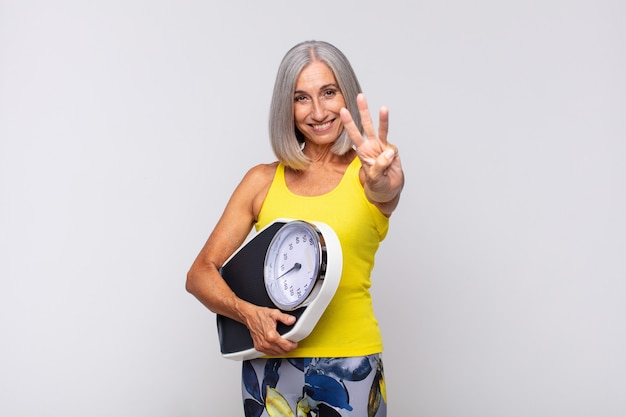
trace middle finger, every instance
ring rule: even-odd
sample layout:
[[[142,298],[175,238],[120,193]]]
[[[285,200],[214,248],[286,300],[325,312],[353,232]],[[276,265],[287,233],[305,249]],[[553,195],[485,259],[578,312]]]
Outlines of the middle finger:
[[[366,99],[363,93],[359,93],[357,97],[357,104],[359,111],[363,128],[365,135],[368,139],[377,137],[376,135],[373,123],[369,113],[369,111]]]

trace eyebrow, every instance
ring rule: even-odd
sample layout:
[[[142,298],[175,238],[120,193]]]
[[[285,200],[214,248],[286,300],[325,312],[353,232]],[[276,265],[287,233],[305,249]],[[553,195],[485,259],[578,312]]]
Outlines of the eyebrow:
[[[335,88],[339,90],[339,87],[334,83],[330,83],[324,85],[319,88],[319,91],[322,91],[331,88]],[[295,92],[294,90],[294,95],[297,94],[309,94],[305,91],[301,90],[296,90]]]

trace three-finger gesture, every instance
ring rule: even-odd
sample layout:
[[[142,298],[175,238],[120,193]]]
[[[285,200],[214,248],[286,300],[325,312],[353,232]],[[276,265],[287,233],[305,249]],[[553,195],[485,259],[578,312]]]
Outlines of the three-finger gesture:
[[[379,125],[377,134],[372,121],[364,94],[358,94],[357,99],[357,104],[363,128],[363,133],[360,132],[348,110],[344,108],[340,111],[341,118],[347,133],[354,145],[362,164],[362,177],[366,194],[369,200],[380,208],[388,216],[395,208],[399,199],[400,192],[404,183],[404,177],[397,147],[387,142],[387,138],[389,122],[389,113],[387,108],[381,107],[379,115]]]

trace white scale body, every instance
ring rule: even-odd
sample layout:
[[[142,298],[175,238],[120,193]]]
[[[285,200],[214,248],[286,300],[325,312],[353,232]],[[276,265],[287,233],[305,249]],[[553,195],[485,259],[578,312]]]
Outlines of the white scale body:
[[[257,305],[278,309],[297,317],[294,325],[286,326],[280,322],[276,329],[284,338],[297,342],[308,336],[316,325],[337,290],[342,272],[342,250],[338,237],[331,227],[322,222],[287,219],[278,219],[262,229],[238,249],[225,263],[220,271],[225,280],[238,297]],[[222,355],[228,359],[239,360],[253,359],[264,355],[255,349],[249,331],[243,324],[218,314],[217,325]]]

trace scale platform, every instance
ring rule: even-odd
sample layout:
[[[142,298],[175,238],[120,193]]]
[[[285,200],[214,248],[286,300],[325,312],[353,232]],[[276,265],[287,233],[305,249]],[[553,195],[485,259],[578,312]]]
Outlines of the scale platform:
[[[272,308],[276,308],[266,291],[264,280],[264,264],[266,252],[274,236],[290,219],[278,219],[261,230],[237,250],[225,263],[220,271],[223,278],[238,297],[256,305]],[[342,254],[340,242],[332,228],[324,223],[308,221],[319,229],[324,239],[326,254],[326,272],[318,291],[311,295],[306,305],[291,311],[283,311],[296,317],[296,321],[291,327],[278,322],[277,331],[285,338],[297,342],[309,335],[313,329],[334,295],[340,280],[342,268]],[[236,360],[246,360],[260,357],[264,354],[255,350],[252,338],[246,326],[239,322],[218,314],[216,319],[221,352],[225,358]]]

